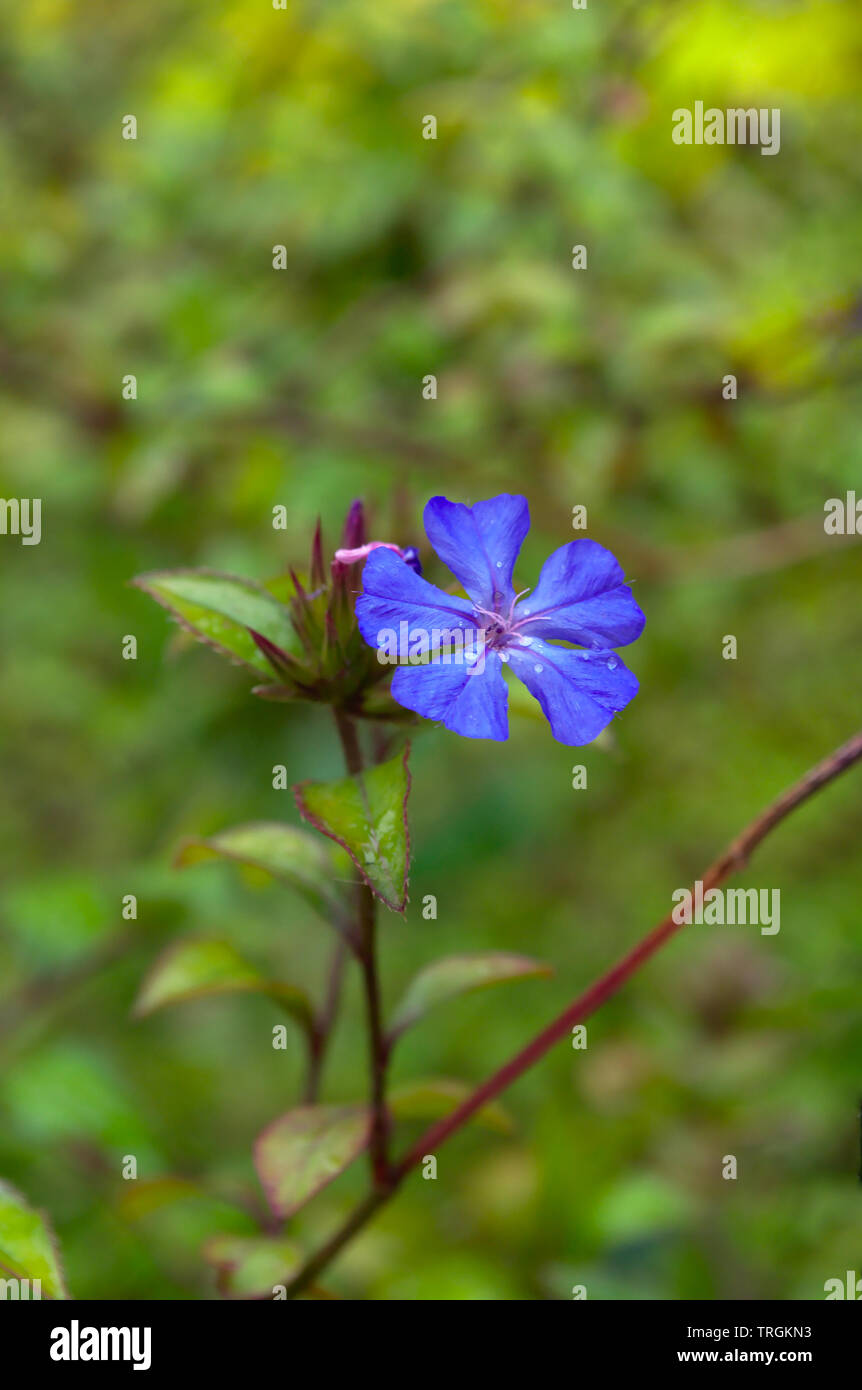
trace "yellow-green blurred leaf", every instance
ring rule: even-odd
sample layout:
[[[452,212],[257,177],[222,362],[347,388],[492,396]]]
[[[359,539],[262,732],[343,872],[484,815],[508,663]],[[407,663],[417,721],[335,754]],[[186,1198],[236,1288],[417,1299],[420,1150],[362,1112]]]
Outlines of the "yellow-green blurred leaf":
[[[390,1029],[390,1036],[394,1038],[421,1018],[432,1008],[458,995],[515,979],[551,975],[551,968],[524,956],[499,952],[489,952],[443,958],[430,964],[414,977],[394,1015]]]
[[[191,838],[184,842],[175,859],[176,867],[184,867],[215,858],[223,858],[260,869],[296,890],[322,915],[338,924],[344,918],[345,902],[344,885],[350,874],[349,859],[339,848],[321,842],[318,838],[299,828],[274,822],[255,822],[234,827],[205,838]]]
[[[448,1115],[471,1094],[473,1087],[461,1081],[447,1078],[432,1078],[408,1083],[393,1089],[388,1098],[388,1107],[394,1119],[406,1121],[413,1120],[432,1121]],[[512,1120],[502,1105],[496,1102],[491,1102],[478,1109],[472,1116],[470,1122],[499,1133],[510,1133],[513,1127]]]
[[[157,960],[144,981],[134,1007],[136,1017],[143,1017],[166,1005],[218,994],[236,992],[256,992],[270,995],[306,1030],[312,1025],[312,1007],[305,992],[286,983],[268,980],[253,966],[247,963],[230,943],[215,939],[191,938],[172,944]]]
[[[302,1252],[292,1241],[279,1237],[246,1237],[230,1235],[217,1235],[206,1241],[203,1250],[204,1258],[218,1270],[218,1288],[225,1296],[239,1299],[272,1298],[274,1286],[287,1284],[300,1267],[303,1259]]]

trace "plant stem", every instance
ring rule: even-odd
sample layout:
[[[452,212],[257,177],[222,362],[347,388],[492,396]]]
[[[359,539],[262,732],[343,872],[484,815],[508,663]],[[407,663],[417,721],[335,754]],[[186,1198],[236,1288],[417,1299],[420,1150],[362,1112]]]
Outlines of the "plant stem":
[[[381,1207],[387,1203],[397,1186],[390,1178],[386,1187],[376,1187],[372,1189],[325,1245],[320,1248],[306,1263],[298,1275],[286,1287],[286,1296],[291,1299],[308,1288],[356,1234],[360,1232]]]
[[[347,952],[346,942],[340,938],[335,948],[331,962],[325,1000],[318,1016],[315,1020],[310,1040],[309,1067],[304,1096],[304,1104],[315,1104],[319,1093],[322,1069],[337,1014]]]
[[[357,887],[362,946],[360,962],[365,988],[369,1026],[372,1126],[370,1141],[370,1158],[375,1187],[384,1189],[388,1184],[388,1137],[389,1121],[385,1097],[385,1088],[388,1059],[388,1049],[383,1026],[376,953],[376,912],[373,894],[364,883]]]
[[[682,926],[669,913],[633,949],[563,1011],[556,1019],[480,1086],[449,1115],[434,1123],[386,1174],[386,1184],[373,1189],[342,1226],[308,1262],[286,1289],[291,1298],[302,1292],[393,1195],[409,1172],[461,1127],[479,1108],[491,1101],[545,1055],[554,1044],[569,1034],[573,1027],[593,1014]],[[744,867],[753,851],[779,823],[814,794],[862,759],[862,732],[857,734],[811,769],[756,818],[731,843],[725,851],[701,876],[704,894]]]
[[[372,1119],[369,1153],[375,1190],[388,1192],[389,1182],[388,1135],[389,1121],[385,1100],[385,1092],[388,1051],[383,1025],[376,948],[376,903],[373,893],[361,878],[357,877],[356,890],[358,937],[357,950],[363,979],[369,1030],[369,1054],[371,1085],[370,1099]],[[351,717],[336,707],[334,714],[348,772],[352,775],[360,775],[363,769],[362,754],[355,723]]]

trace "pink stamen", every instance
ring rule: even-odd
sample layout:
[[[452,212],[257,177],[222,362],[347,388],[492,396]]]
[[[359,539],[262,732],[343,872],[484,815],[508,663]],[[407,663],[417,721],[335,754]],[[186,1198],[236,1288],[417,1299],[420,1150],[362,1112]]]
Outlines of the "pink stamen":
[[[509,625],[513,625],[514,611],[517,604],[521,598],[531,591],[529,587],[515,595],[511,603],[507,620]]]

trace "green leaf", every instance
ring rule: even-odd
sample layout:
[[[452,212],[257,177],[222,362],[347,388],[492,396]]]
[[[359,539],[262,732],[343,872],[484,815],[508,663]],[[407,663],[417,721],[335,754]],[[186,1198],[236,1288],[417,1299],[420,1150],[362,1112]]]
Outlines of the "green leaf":
[[[389,1035],[393,1039],[413,1024],[432,1008],[459,995],[512,979],[542,976],[549,976],[552,972],[550,967],[526,957],[509,953],[489,952],[443,958],[426,967],[414,977],[394,1015]]]
[[[289,1217],[338,1176],[367,1146],[371,1134],[368,1108],[358,1105],[315,1105],[297,1108],[278,1118],[263,1131],[255,1143],[254,1154],[256,1169],[272,1210],[283,1219]]]
[[[410,786],[408,765],[409,747],[408,743],[400,755],[361,774],[329,783],[305,782],[294,788],[298,807],[303,818],[321,832],[344,847],[369,887],[391,910],[403,912],[407,899],[409,848],[406,807]]]
[[[337,925],[344,920],[346,903],[342,882],[349,877],[350,868],[347,856],[301,829],[275,822],[257,822],[238,826],[206,838],[191,838],[182,845],[175,859],[175,866],[183,867],[219,857],[260,869],[299,892],[320,914]]]
[[[122,1219],[134,1222],[142,1220],[151,1214],[176,1202],[206,1196],[204,1190],[191,1180],[172,1175],[161,1175],[154,1178],[142,1178],[124,1183],[117,1199],[117,1211]]]
[[[160,955],[144,981],[134,1007],[135,1017],[143,1017],[166,1005],[218,994],[234,992],[257,992],[270,995],[307,1031],[312,1026],[312,1008],[307,996],[302,990],[282,982],[270,981],[244,960],[231,944],[220,940],[193,938],[176,942]]]
[[[299,1248],[290,1241],[279,1237],[246,1237],[230,1235],[219,1235],[208,1239],[203,1248],[204,1258],[218,1270],[218,1286],[221,1293],[228,1298],[272,1298],[274,1286],[287,1284],[303,1263],[303,1255]]]
[[[416,1120],[436,1120],[449,1114],[472,1093],[473,1087],[461,1081],[445,1078],[433,1078],[408,1083],[393,1090],[388,1097],[388,1108],[394,1119],[403,1121]],[[510,1133],[513,1127],[512,1120],[504,1108],[496,1102],[491,1102],[479,1108],[471,1117],[470,1122],[499,1133]]]
[[[65,1299],[69,1297],[54,1236],[44,1215],[30,1208],[25,1199],[9,1184],[0,1180],[0,1275],[8,1279],[41,1281],[41,1295],[54,1299]],[[34,1296],[31,1284],[30,1297]]]
[[[299,654],[300,646],[287,609],[261,586],[247,579],[207,570],[150,571],[132,582],[171,612],[180,624],[201,640],[228,657],[272,678],[272,667],[249,634],[252,628],[291,654]]]

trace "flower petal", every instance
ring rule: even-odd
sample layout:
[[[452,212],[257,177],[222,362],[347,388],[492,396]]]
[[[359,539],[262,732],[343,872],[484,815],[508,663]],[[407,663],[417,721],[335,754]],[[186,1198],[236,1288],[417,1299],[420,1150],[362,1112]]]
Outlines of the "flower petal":
[[[516,559],[530,524],[529,509],[526,498],[517,495],[503,494],[470,507],[438,496],[430,499],[424,510],[425,529],[431,545],[475,602],[492,611],[507,610],[513,599],[512,575]]]
[[[570,746],[583,745],[592,741],[638,692],[638,680],[613,651],[564,648],[534,638],[529,647],[510,645],[508,649],[511,668],[539,702],[549,722],[555,739]]]
[[[449,595],[419,576],[409,564],[391,550],[381,547],[373,550],[366,561],[363,576],[363,593],[357,598],[355,606],[358,624],[363,637],[372,646],[379,648],[382,634],[388,630],[395,631],[403,621],[408,624],[408,631],[428,633],[429,641],[433,632],[443,633],[454,630],[470,631],[477,628],[471,604],[462,598]]]
[[[508,693],[499,658],[495,653],[486,653],[484,671],[474,670],[464,663],[454,664],[431,663],[398,667],[392,679],[391,694],[397,702],[431,720],[440,721],[451,731],[464,737],[505,741],[508,737],[507,703]]]
[[[550,555],[543,566],[537,586],[516,608],[515,618],[530,636],[559,639],[604,648],[621,646],[633,642],[643,630],[645,617],[624,581],[623,570],[611,552],[593,540],[581,538],[564,545]]]

